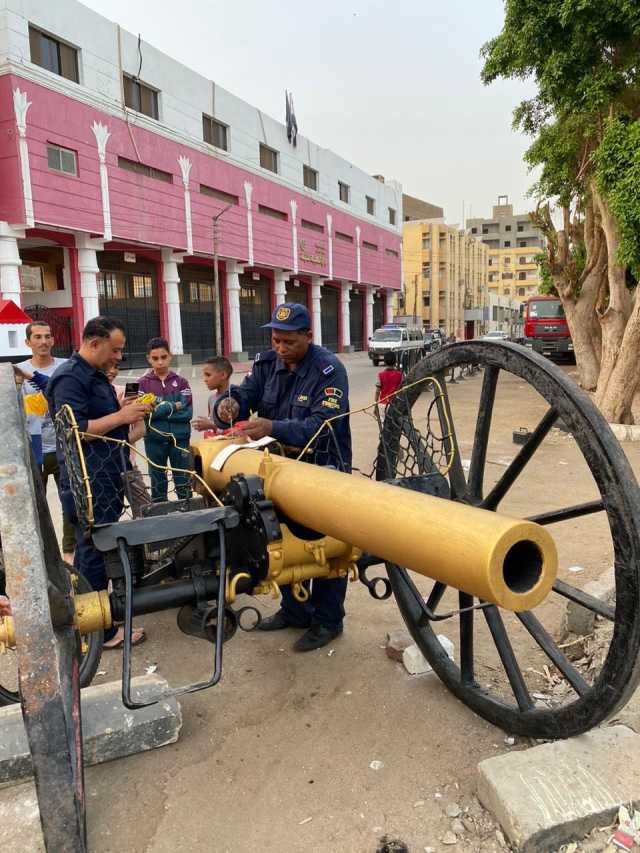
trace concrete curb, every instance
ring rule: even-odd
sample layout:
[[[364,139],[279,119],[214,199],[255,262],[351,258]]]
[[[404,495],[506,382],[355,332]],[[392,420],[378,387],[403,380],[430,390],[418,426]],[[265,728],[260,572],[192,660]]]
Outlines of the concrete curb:
[[[178,739],[182,724],[180,705],[174,697],[139,710],[128,710],[121,703],[121,682],[111,682],[82,690],[83,748],[85,765],[92,765],[174,743]],[[32,778],[32,764],[20,707],[15,705],[0,709],[0,788],[18,784]],[[167,688],[167,681],[156,676],[141,676],[132,680],[134,695],[139,694],[141,698],[150,698]]]
[[[572,739],[545,744],[487,759],[478,764],[478,796],[481,802],[497,819],[514,847],[522,853],[549,853],[571,840],[578,840],[597,826],[607,825],[617,813],[619,805],[640,802],[640,767],[635,759],[640,753],[640,736],[624,726],[613,726],[596,730]]]
[[[616,438],[620,441],[635,442],[640,441],[640,425],[628,425],[624,424],[610,423],[609,425]]]

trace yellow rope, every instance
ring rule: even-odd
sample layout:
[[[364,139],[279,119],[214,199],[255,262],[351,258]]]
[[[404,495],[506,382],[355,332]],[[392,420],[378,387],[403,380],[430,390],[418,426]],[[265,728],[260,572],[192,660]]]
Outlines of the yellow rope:
[[[97,435],[86,432],[78,431],[79,436],[82,438],[96,440],[100,439],[127,448],[146,461],[148,465],[160,470],[187,474],[197,480],[206,490],[211,497],[221,508],[225,505],[222,502],[211,489],[203,478],[198,475],[194,470],[188,469],[174,468],[157,464],[152,461],[142,452],[125,440],[121,440],[106,436]]]
[[[333,432],[333,422],[352,415],[366,412],[379,406],[379,401],[375,401],[363,407],[333,416],[323,421],[319,427],[296,458],[299,462],[325,428]],[[452,467],[455,454],[455,447],[452,439],[453,433],[446,406],[443,409],[447,432],[443,437],[443,441],[450,440],[450,451],[448,455],[446,468],[441,473],[445,476]],[[425,382],[432,382],[439,392],[439,397],[444,398],[444,393],[440,382],[432,375],[403,386],[385,398],[385,402],[415,386]],[[376,416],[371,413],[372,418]]]

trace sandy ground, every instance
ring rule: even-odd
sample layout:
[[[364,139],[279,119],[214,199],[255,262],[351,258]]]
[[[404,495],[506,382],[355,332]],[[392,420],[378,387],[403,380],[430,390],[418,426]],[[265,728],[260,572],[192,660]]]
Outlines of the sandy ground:
[[[457,849],[472,850],[500,849],[493,827],[479,816],[473,799],[477,761],[524,744],[506,745],[505,734],[476,716],[452,696],[433,674],[411,678],[384,654],[385,633],[403,626],[394,600],[375,602],[360,583],[349,587],[345,632],[331,647],[300,656],[290,650],[298,632],[238,634],[224,649],[224,679],[217,688],[182,699],[184,726],[177,745],[87,770],[89,843],[93,853],[254,852],[368,853],[381,848],[383,836],[404,841],[410,851]],[[554,430],[502,508],[520,516],[593,499],[598,492],[573,439]],[[136,651],[136,673],[153,666],[173,684],[201,678],[212,664],[213,647],[180,634],[172,611],[143,619],[150,640]],[[517,451],[511,432],[519,427],[533,428],[548,408],[524,381],[505,375],[499,384],[486,474],[488,483],[497,480]],[[611,542],[605,519],[598,515],[555,526],[562,576],[579,586],[601,574],[612,562]],[[448,388],[463,458],[470,454],[481,375]],[[345,357],[350,376],[352,409],[371,400],[376,371],[363,354]],[[377,432],[373,420],[360,415],[352,420],[356,465],[370,469]],[[479,629],[477,641],[480,680],[500,689],[499,660],[485,632]],[[440,843],[452,820],[444,811],[451,802],[471,810],[456,849]],[[535,669],[543,662],[524,636],[513,634],[518,657]],[[105,653],[97,681],[119,679],[119,654]],[[544,604],[545,623],[553,632],[559,625],[563,603],[556,599]],[[206,411],[206,393],[196,374],[193,383],[197,411]],[[624,448],[635,471],[640,470],[640,444],[627,444]],[[442,623],[442,631],[458,646],[457,623]],[[266,598],[260,602],[264,612],[274,612],[278,603]],[[536,673],[525,673],[532,689],[540,688]]]

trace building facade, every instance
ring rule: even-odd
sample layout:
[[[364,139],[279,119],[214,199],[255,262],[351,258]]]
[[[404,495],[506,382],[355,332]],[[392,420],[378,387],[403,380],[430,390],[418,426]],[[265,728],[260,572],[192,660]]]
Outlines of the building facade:
[[[508,196],[500,196],[490,219],[477,218],[467,219],[466,224],[467,232],[483,242],[489,249],[489,267],[488,286],[491,293],[521,301],[538,292],[540,281],[536,256],[544,250],[545,242],[542,233],[530,220],[529,214],[514,214],[512,205],[508,204]]]
[[[174,354],[190,353],[195,361],[220,350],[240,360],[270,344],[261,326],[275,305],[288,299],[305,303],[312,313],[314,340],[336,351],[363,349],[374,328],[391,318],[393,295],[401,285],[402,192],[398,182],[378,180],[300,135],[293,146],[283,125],[74,0],[0,0],[0,296],[55,319],[57,336],[77,345],[83,322],[101,312],[119,316],[127,325],[130,365],[142,362],[146,339],[158,334],[168,337]],[[218,292],[222,341],[215,337]],[[218,291],[214,283],[214,254],[218,259]]]
[[[440,328],[448,335],[454,335],[460,339],[469,339],[483,333],[486,312],[489,250],[483,243],[467,234],[456,226],[447,225],[440,219],[404,221],[403,233],[404,311],[419,318],[425,327]]]

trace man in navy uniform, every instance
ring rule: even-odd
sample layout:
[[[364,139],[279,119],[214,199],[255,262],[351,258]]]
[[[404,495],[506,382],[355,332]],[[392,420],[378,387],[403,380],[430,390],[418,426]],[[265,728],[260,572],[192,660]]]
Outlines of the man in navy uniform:
[[[250,373],[239,387],[233,387],[230,392],[232,399],[222,398],[216,405],[215,413],[222,422],[247,418],[252,411],[259,416],[249,421],[240,432],[249,439],[256,440],[269,435],[284,444],[302,448],[314,437],[323,421],[349,411],[347,374],[343,365],[333,353],[312,343],[311,321],[307,308],[300,304],[286,302],[275,309],[270,322],[263,327],[272,329],[272,350],[257,355]],[[281,610],[261,622],[259,629],[269,631],[293,627],[308,629],[294,644],[295,651],[308,651],[322,647],[342,633],[347,578],[333,579],[313,579],[310,599],[303,603],[295,599],[289,586],[282,587]],[[323,430],[315,444],[313,462],[346,471],[351,471],[351,440],[349,420],[348,415],[332,422],[333,438],[328,429]]]

